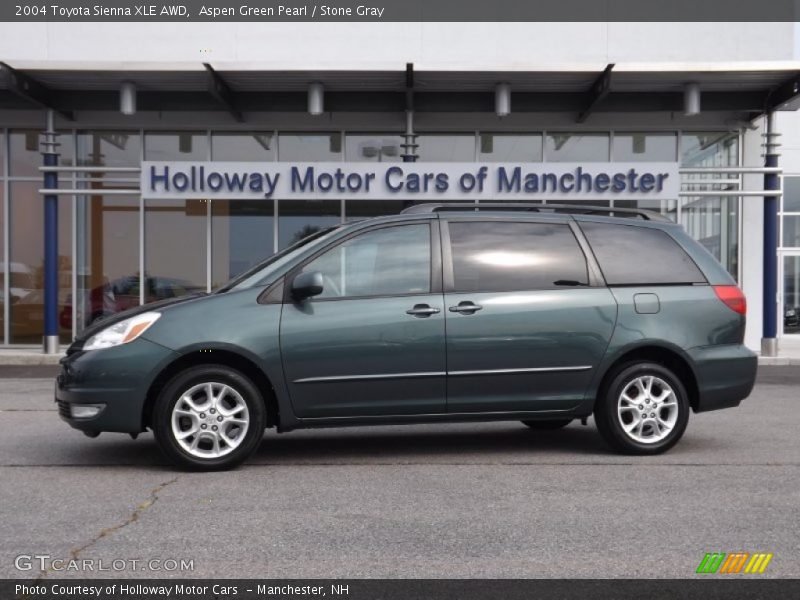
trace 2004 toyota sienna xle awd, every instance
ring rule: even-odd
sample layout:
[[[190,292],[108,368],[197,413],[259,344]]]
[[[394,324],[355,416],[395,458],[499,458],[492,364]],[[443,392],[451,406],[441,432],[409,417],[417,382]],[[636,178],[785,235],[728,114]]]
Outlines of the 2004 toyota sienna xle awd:
[[[460,205],[417,205],[398,215],[376,218],[317,232],[240,276],[212,294],[160,301],[93,324],[70,346],[58,377],[56,395],[61,417],[90,436],[106,431],[136,434],[150,428],[163,452],[180,467],[223,470],[244,461],[257,447],[267,426],[286,432],[298,428],[472,420],[519,420],[532,429],[555,429],[593,414],[602,437],[618,452],[650,455],[667,450],[683,436],[690,413],[737,406],[753,389],[757,357],[744,346],[745,299],[726,270],[680,227],[651,212],[603,208],[497,204],[489,208]]]

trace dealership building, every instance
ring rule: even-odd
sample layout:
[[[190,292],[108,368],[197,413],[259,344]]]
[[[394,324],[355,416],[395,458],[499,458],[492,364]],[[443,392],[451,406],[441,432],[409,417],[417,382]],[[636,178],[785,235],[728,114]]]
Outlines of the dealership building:
[[[198,291],[208,291],[319,227],[398,212],[415,201],[436,201],[436,174],[473,172],[499,164],[521,166],[525,172],[593,173],[592,193],[560,186],[506,198],[487,190],[480,196],[452,185],[441,201],[489,202],[503,200],[652,209],[681,224],[724,265],[746,293],[748,305],[747,345],[769,355],[800,341],[800,117],[800,29],[792,23],[47,23],[0,23],[0,345],[12,347],[62,347],[94,320],[139,304]],[[387,173],[432,172],[431,191],[400,190],[369,194],[343,183],[326,190],[282,187],[250,194],[214,184],[207,174],[256,167],[271,162],[277,170],[318,165],[315,175],[352,167],[385,178]],[[151,193],[147,178],[168,168],[204,168],[205,186]],[[642,163],[641,172],[672,173],[660,189],[639,183],[597,191],[598,173],[629,173]],[[45,312],[55,302],[55,323]]]

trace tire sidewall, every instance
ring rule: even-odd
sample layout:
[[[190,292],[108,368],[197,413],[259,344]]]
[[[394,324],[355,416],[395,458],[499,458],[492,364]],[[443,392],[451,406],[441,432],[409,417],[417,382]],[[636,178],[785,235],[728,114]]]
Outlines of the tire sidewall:
[[[684,385],[672,371],[660,364],[649,362],[641,362],[623,366],[612,379],[603,396],[597,420],[600,429],[606,439],[615,449],[632,454],[657,454],[665,451],[677,443],[683,435],[688,423],[690,405]],[[678,406],[678,417],[674,428],[663,440],[650,444],[638,442],[627,435],[618,419],[617,407],[618,399],[624,388],[631,380],[644,375],[651,375],[662,379],[672,387]]]
[[[173,463],[182,468],[201,471],[224,470],[238,466],[256,450],[262,439],[265,426],[265,407],[261,393],[249,379],[241,373],[229,367],[218,365],[206,365],[190,368],[174,377],[162,390],[156,402],[152,425],[154,434],[161,449]],[[215,382],[224,383],[235,389],[242,397],[247,405],[250,421],[245,438],[241,444],[227,455],[213,459],[204,459],[193,456],[180,447],[172,432],[171,418],[173,409],[181,394],[193,386],[205,382]]]

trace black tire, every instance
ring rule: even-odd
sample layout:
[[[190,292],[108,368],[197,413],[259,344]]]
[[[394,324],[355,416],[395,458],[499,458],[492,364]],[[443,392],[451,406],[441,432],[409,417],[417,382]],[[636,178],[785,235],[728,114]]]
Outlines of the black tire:
[[[162,390],[155,403],[152,421],[152,428],[158,445],[167,458],[179,468],[196,471],[216,471],[232,469],[248,458],[259,447],[265,429],[266,413],[263,397],[256,386],[243,374],[229,367],[221,365],[202,365],[190,368],[174,377]],[[226,385],[237,393],[246,406],[249,422],[242,438],[235,447],[222,456],[212,457],[199,457],[192,454],[180,445],[173,432],[172,423],[173,409],[183,394],[195,386],[211,382]],[[221,448],[225,442],[219,442]],[[233,432],[238,431],[234,425]],[[224,418],[220,414],[217,419]]]
[[[520,421],[525,425],[533,430],[550,431],[561,429],[572,423],[573,419],[561,419],[555,420],[526,420]]]
[[[643,361],[623,365],[612,376],[609,382],[600,393],[595,406],[594,416],[599,432],[608,445],[620,453],[636,455],[653,455],[663,453],[677,443],[684,434],[689,418],[690,406],[685,387],[680,379],[669,369],[658,363]],[[619,416],[618,405],[621,395],[628,385],[634,383],[638,378],[652,376],[664,382],[672,389],[677,413],[671,430],[661,439],[649,443],[634,439],[635,429],[631,435],[625,431],[621,419],[630,418],[632,424],[637,415],[623,417]],[[656,411],[659,418],[666,415],[669,420],[673,406],[662,406]],[[650,424],[644,426],[650,434],[654,433],[656,425],[650,420]],[[657,395],[661,395],[663,391],[657,382],[652,384]],[[643,400],[640,406],[647,406]],[[636,413],[635,407],[630,413]]]

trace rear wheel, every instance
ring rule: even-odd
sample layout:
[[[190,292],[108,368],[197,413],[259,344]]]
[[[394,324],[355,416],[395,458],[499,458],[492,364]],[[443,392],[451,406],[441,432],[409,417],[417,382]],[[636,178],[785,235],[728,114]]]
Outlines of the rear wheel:
[[[557,430],[565,427],[572,422],[572,419],[561,419],[557,420],[526,420],[520,421],[525,425],[534,430],[541,430],[545,431],[552,430]]]
[[[156,402],[153,418],[153,431],[161,450],[177,466],[192,470],[225,470],[237,466],[255,451],[262,439],[265,423],[264,403],[260,393],[250,380],[236,370],[220,365],[203,365],[191,368],[175,377],[166,385]]]
[[[671,370],[657,363],[647,362],[638,362],[621,367],[599,398],[595,408],[595,419],[600,434],[611,447],[622,453],[646,455],[663,453],[680,440],[687,426],[690,407],[687,394],[681,381]]]

